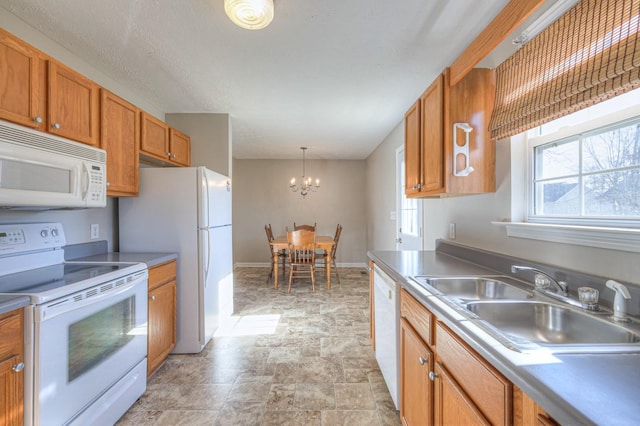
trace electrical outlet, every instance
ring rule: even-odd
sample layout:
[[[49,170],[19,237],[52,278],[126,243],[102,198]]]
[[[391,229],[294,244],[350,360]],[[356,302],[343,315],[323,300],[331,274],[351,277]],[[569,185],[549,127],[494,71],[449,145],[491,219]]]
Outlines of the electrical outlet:
[[[90,231],[90,239],[94,240],[99,238],[99,224],[91,224]]]
[[[449,238],[453,240],[456,238],[456,227],[455,223],[450,223],[449,226]]]

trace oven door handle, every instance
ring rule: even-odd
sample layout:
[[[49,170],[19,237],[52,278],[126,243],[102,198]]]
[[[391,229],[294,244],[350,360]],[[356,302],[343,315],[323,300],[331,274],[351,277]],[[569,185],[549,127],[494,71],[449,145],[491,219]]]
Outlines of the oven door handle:
[[[37,322],[43,322],[65,313],[70,312],[121,294],[131,290],[134,287],[143,284],[146,298],[148,277],[146,270],[136,274],[131,281],[118,287],[104,291],[95,295],[88,295],[92,290],[104,287],[105,283],[82,291],[73,293],[69,295],[41,305],[36,308],[40,313],[35,315]],[[82,298],[78,297],[82,294]]]

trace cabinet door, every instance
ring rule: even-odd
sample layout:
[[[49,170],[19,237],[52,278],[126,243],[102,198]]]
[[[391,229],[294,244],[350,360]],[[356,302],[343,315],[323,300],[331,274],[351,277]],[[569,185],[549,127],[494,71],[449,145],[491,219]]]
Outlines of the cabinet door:
[[[23,310],[19,310],[0,315],[0,425],[23,425],[24,395],[23,389],[24,383],[23,344]]]
[[[444,156],[443,150],[444,138],[444,76],[440,75],[424,93],[421,98],[421,148],[422,180],[421,192],[434,191],[444,188],[444,170],[443,166]]]
[[[165,161],[169,160],[169,126],[165,123],[159,120],[145,112],[141,112],[141,128],[140,153]]]
[[[21,362],[19,356],[13,356],[0,362],[0,395],[4,395],[0,400],[0,425],[7,426],[18,426],[23,424],[23,370],[16,371],[16,367]]]
[[[429,379],[429,372],[433,371],[433,354],[406,320],[401,319],[401,351],[400,378],[401,382],[400,405],[400,414],[403,424],[407,426],[432,424],[433,418],[433,384]]]
[[[138,195],[139,179],[139,156],[140,118],[138,108],[106,90],[102,89],[101,94],[101,148],[106,150],[107,160],[108,196],[134,196]]]
[[[171,128],[170,131],[170,147],[171,161],[177,164],[184,166],[190,166],[190,137],[180,132],[175,129]]]
[[[420,159],[421,155],[420,140],[420,119],[421,103],[419,99],[412,106],[405,115],[405,148],[404,152],[405,158],[405,195],[410,196],[419,193],[419,189],[422,182]]]
[[[150,374],[160,365],[175,346],[176,340],[176,281],[173,280],[149,292],[148,315],[148,374]]]
[[[34,128],[41,128],[44,124],[44,112],[41,108],[39,100],[43,95],[38,76],[39,59],[37,50],[6,32],[0,29],[0,118],[22,125]]]
[[[459,386],[440,363],[436,361],[435,368],[435,416],[435,425],[490,425],[491,423],[485,418],[472,401]]]
[[[93,146],[99,146],[99,116],[98,112],[99,106],[98,91],[99,87],[95,83],[56,61],[49,60],[49,100],[48,104],[49,132],[64,137]]]

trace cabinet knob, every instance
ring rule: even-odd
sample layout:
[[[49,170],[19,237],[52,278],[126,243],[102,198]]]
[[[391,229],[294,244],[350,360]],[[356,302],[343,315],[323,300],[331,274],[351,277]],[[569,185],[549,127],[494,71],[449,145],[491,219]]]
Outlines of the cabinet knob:
[[[33,121],[38,124],[43,122],[43,119],[41,117],[37,116],[35,117],[34,117]]]
[[[106,182],[106,186],[109,187],[110,186],[110,182]]]
[[[419,362],[422,366],[423,365],[428,362],[428,355],[426,358],[420,357],[419,358]]]
[[[20,372],[24,369],[24,365],[25,366],[23,362],[20,362],[12,367],[12,370],[15,372]]]
[[[172,154],[171,157],[175,159],[176,158],[176,154]]]
[[[436,381],[434,380],[440,376],[436,373],[432,371],[433,372],[429,372],[429,379],[432,381]]]
[[[54,129],[60,129],[60,127],[61,127],[59,123],[53,123],[52,126]]]
[[[168,158],[171,158],[172,154],[169,152],[166,153]]]
[[[156,299],[156,297],[157,296],[154,295],[150,296],[150,300],[152,300],[152,301]]]

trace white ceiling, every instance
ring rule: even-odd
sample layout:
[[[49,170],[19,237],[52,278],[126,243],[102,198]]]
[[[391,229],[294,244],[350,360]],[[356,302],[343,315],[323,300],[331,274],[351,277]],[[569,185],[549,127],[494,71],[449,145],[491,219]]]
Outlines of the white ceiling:
[[[221,0],[1,0],[1,5],[111,78],[142,95],[163,112],[202,112],[229,113],[232,117],[233,157],[242,159],[265,158],[300,158],[299,146],[308,146],[307,159],[365,159],[402,119],[405,112],[440,71],[450,64],[509,1],[502,0],[275,0],[275,18],[267,29],[252,31],[237,27],[226,17]]]

